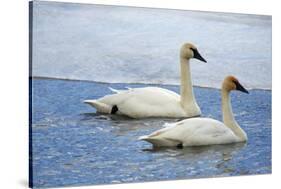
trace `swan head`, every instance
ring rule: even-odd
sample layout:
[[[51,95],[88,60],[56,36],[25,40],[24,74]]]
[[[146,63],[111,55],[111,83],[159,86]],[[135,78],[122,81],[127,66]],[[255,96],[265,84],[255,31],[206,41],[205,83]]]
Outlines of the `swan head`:
[[[249,93],[240,83],[237,78],[236,78],[233,76],[228,76],[224,79],[222,89],[223,89],[229,92],[232,90],[238,90],[245,93]]]
[[[189,43],[184,43],[186,44],[183,44],[181,48],[180,53],[181,58],[187,59],[194,58],[204,62],[207,63],[207,62],[200,54],[198,50],[193,44]]]

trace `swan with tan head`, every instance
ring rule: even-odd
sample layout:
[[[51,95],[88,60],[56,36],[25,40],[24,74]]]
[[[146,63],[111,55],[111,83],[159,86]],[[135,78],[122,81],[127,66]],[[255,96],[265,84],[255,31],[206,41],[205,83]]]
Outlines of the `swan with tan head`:
[[[180,90],[180,95],[172,91],[162,88],[156,87],[152,87],[136,88],[125,90],[119,90],[111,89],[115,94],[105,96],[101,98],[94,100],[85,100],[84,102],[96,108],[97,112],[109,114],[119,114],[128,116],[133,118],[156,117],[190,117],[199,116],[201,113],[200,109],[195,99],[193,91],[191,77],[189,61],[193,58],[206,62],[206,61],[200,54],[195,46],[189,43],[185,43],[181,48],[180,53],[181,85]]]
[[[207,118],[192,118],[183,120],[175,123],[163,125],[165,126],[165,128],[158,130],[147,136],[143,136],[138,139],[143,140],[150,142],[155,146],[176,146],[180,147],[185,146],[197,146],[219,144],[226,144],[230,143],[243,142],[247,141],[247,135],[239,125],[236,121],[233,115],[232,110],[229,93],[233,90],[238,90],[243,92],[248,94],[248,92],[239,82],[234,76],[229,76],[224,79],[221,92],[222,98],[222,107],[223,123],[219,121],[213,119]]]

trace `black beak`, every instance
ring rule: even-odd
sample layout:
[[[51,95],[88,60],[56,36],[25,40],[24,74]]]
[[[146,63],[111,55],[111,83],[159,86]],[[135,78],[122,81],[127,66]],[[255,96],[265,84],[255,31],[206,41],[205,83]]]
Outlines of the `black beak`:
[[[240,91],[248,94],[249,92],[238,82],[234,81],[234,82],[236,86],[236,90],[239,90]]]
[[[197,49],[190,49],[192,50],[194,55],[193,58],[200,60],[206,63],[208,62],[200,55],[200,54]]]

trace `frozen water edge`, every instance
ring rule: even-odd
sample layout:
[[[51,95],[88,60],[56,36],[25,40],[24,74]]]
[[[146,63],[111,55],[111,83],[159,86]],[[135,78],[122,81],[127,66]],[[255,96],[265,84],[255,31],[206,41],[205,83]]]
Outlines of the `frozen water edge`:
[[[207,60],[208,64],[203,64],[195,60],[191,60],[191,72],[194,85],[207,87],[218,88],[226,75],[235,75],[247,88],[254,88],[271,89],[272,58],[271,54],[272,34],[272,20],[270,16],[216,13],[209,12],[154,9],[92,5],[68,4],[64,3],[44,2],[37,1],[34,5],[33,34],[33,76],[38,76],[69,79],[98,81],[110,83],[140,83],[179,84],[179,62],[178,57],[180,45],[185,42],[193,42],[198,48],[203,57]]]

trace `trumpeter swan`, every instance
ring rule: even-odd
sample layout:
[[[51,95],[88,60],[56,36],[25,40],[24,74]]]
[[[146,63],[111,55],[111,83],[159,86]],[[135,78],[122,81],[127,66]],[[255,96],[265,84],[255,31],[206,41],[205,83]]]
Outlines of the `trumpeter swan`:
[[[198,106],[193,93],[190,70],[189,59],[194,58],[206,62],[206,61],[200,54],[195,46],[189,43],[186,43],[181,47],[180,54],[181,80],[180,95],[172,91],[162,88],[156,87],[152,87],[136,88],[125,90],[119,90],[111,89],[116,94],[107,95],[101,98],[93,100],[85,100],[84,102],[96,108],[97,112],[111,114],[119,114],[128,116],[133,118],[156,117],[190,117],[199,116],[201,113],[199,106]]]
[[[248,93],[248,92],[239,82],[234,76],[229,76],[225,78],[223,83],[221,92],[222,98],[222,107],[223,123],[219,121],[213,119],[207,118],[192,118],[183,120],[175,123],[163,125],[166,127],[154,132],[147,136],[143,136],[138,139],[147,141],[151,143],[155,146],[176,146],[180,147],[185,146],[199,146],[203,145],[224,144],[240,142],[244,142],[247,141],[247,135],[241,128],[235,120],[233,115],[232,110],[229,94],[231,90],[238,90],[243,92]]]

